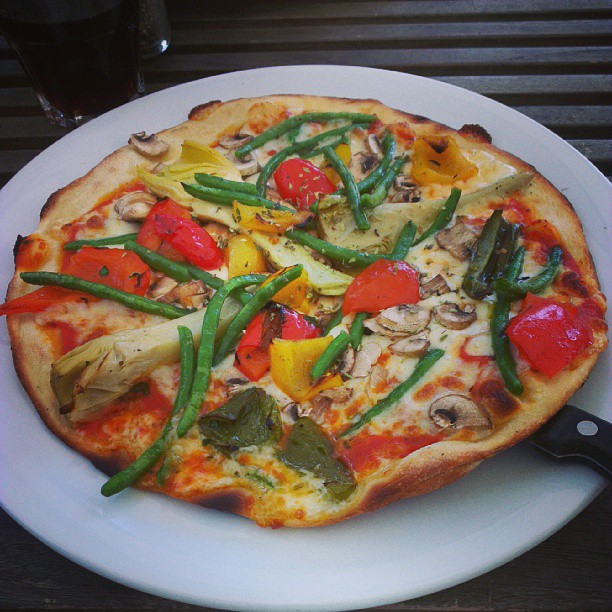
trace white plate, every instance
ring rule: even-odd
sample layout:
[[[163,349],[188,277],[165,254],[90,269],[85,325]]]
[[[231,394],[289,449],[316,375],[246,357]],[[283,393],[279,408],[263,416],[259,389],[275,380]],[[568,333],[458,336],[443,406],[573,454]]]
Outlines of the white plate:
[[[559,465],[540,457],[526,442],[497,456],[458,482],[432,494],[394,504],[382,510],[329,528],[264,530],[241,518],[132,490],[109,500],[98,494],[105,477],[87,461],[63,445],[42,424],[13,372],[5,326],[1,332],[0,498],[7,511],[38,538],[72,560],[115,581],[168,598],[215,607],[256,610],[332,610],[379,605],[424,595],[475,577],[523,553],[556,531],[589,503],[603,487],[604,480],[582,465]],[[211,100],[281,93],[301,93],[359,98],[374,97],[391,106],[428,117],[457,128],[466,123],[479,123],[492,133],[494,143],[532,163],[564,193],[575,206],[585,226],[588,241],[600,274],[606,274],[611,195],[609,183],[591,164],[557,136],[522,115],[491,100],[447,84],[414,76],[360,67],[306,66],[259,69],[204,79],[154,94],[108,113],[73,132],[43,152],[6,185],[0,195],[0,286],[6,286],[13,269],[11,250],[17,233],[28,234],[36,227],[39,209],[51,192],[85,173],[106,155],[126,143],[128,134],[142,130],[152,132],[183,122],[192,106]],[[601,358],[587,385],[573,398],[577,404],[602,416],[612,403],[612,386],[609,382],[609,356]],[[610,275],[600,279],[612,296]]]

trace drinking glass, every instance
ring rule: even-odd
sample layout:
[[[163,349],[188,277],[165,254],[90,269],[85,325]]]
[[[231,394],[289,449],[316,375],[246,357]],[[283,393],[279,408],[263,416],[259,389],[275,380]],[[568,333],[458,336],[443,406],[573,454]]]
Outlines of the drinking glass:
[[[143,92],[138,44],[139,16],[138,0],[0,0],[0,29],[11,45],[30,80],[46,114],[53,123],[70,128],[75,127],[92,117],[127,102]]]

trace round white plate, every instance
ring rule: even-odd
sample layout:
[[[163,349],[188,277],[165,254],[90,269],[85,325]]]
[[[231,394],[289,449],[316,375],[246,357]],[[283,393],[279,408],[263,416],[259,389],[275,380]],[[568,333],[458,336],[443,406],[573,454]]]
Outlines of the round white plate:
[[[165,597],[213,607],[255,610],[331,610],[379,605],[424,595],[475,577],[523,553],[553,533],[585,507],[603,487],[604,479],[581,465],[561,465],[540,457],[526,442],[487,461],[467,477],[443,489],[334,526],[311,529],[262,529],[245,519],[132,490],[107,500],[98,493],[105,477],[87,461],[62,444],[43,425],[14,374],[6,331],[2,324],[0,355],[0,499],[7,511],[38,538],[77,563],[124,584]],[[17,233],[28,234],[36,227],[39,211],[49,194],[86,172],[109,153],[125,144],[130,132],[153,132],[183,122],[192,106],[212,100],[280,93],[300,93],[359,98],[374,97],[393,107],[423,115],[457,128],[466,123],[480,123],[492,134],[494,143],[532,163],[572,201],[585,226],[587,239],[601,275],[607,273],[611,192],[608,182],[588,161],[555,135],[524,116],[484,97],[434,80],[376,69],[332,66],[302,66],[259,69],[213,77],[186,84],[145,97],[94,120],[49,147],[13,178],[0,193],[0,286],[5,287],[13,271],[12,248]],[[608,356],[604,356],[573,402],[601,416],[612,403]],[[612,296],[610,276],[600,279]]]

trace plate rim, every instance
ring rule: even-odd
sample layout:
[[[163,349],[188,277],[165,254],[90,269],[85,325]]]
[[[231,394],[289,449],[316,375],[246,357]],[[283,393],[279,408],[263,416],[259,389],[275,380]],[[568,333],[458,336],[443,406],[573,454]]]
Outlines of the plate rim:
[[[545,130],[572,156],[576,155],[604,180],[605,178],[594,165],[566,142],[546,128],[515,110],[491,99],[449,83],[415,75],[386,70],[353,66],[321,65],[296,65],[253,69],[222,74],[180,84],[148,95],[129,104],[152,103],[175,93],[179,90],[203,87],[213,80],[237,80],[235,87],[240,88],[240,79],[245,75],[291,71],[327,72],[340,71],[347,72],[356,70],[390,75],[394,78],[416,79],[456,90],[496,105],[505,112],[515,113],[522,121],[527,120],[540,130]],[[440,579],[440,584],[433,590],[427,587],[423,593],[416,590],[407,593],[400,587],[394,592],[371,596],[370,601],[345,599],[336,601],[330,605],[316,606],[308,605],[308,609],[319,609],[323,610],[344,609],[348,606],[377,605],[410,599],[456,585],[497,567],[518,556],[538,544],[571,520],[589,504],[605,488],[605,481],[594,479],[589,491],[564,519],[540,533],[540,538],[517,546],[492,564],[483,561],[449,580]],[[9,515],[23,527],[51,548],[85,568],[125,585],[160,596],[180,601],[231,609],[284,609],[287,604],[278,603],[262,602],[259,607],[251,602],[223,600],[208,597],[200,598],[183,597],[170,589],[144,581],[130,580],[116,574],[111,569],[99,566],[76,552],[63,547],[18,513],[1,499],[2,504]],[[123,106],[101,116],[82,127],[68,134],[35,157],[6,184],[0,192],[0,197],[14,188],[31,170],[69,142],[83,139],[111,116],[122,111]]]

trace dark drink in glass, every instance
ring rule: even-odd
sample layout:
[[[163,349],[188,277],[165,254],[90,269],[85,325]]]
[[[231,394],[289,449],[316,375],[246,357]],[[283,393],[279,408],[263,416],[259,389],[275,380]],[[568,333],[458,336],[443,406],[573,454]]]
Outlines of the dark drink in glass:
[[[51,121],[65,127],[75,127],[87,119],[124,103],[141,93],[143,88],[140,70],[138,34],[138,0],[0,0],[0,29],[12,46],[31,81],[45,112]]]

